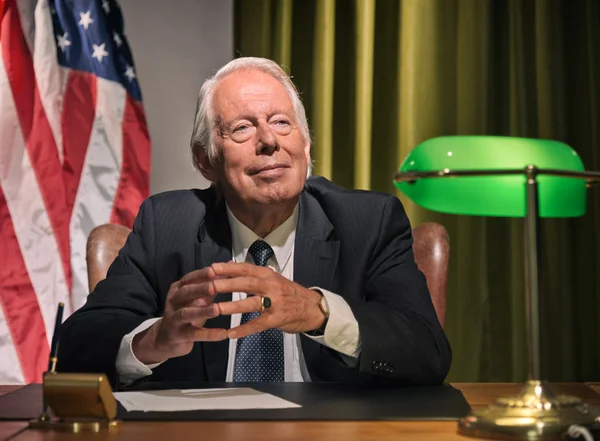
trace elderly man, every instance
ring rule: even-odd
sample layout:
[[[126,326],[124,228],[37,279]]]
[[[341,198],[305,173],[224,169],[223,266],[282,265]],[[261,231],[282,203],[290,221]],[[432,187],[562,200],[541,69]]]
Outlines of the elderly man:
[[[173,191],[152,196],[143,203],[126,245],[83,307],[64,323],[59,360],[59,371],[106,372],[114,387],[139,381],[361,381],[384,380],[412,385],[441,383],[450,367],[451,351],[432,304],[424,276],[414,264],[410,224],[399,200],[391,195],[343,189],[322,178],[310,178],[310,137],[305,112],[293,83],[277,64],[267,59],[239,58],[227,64],[201,86],[191,143],[195,165],[213,185],[209,189]]]

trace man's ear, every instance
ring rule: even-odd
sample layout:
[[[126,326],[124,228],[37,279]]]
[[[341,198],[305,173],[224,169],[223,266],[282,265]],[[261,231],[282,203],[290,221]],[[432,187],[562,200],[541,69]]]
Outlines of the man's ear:
[[[307,163],[310,168],[311,160],[310,149],[311,145],[310,141],[307,141],[305,145],[305,155],[307,162]]]
[[[218,182],[218,175],[216,170],[209,158],[203,149],[199,149],[195,157],[197,166],[203,176],[208,180],[215,183]]]
[[[309,161],[310,159],[310,152],[311,144],[310,140],[307,140],[306,139],[304,148],[305,152],[305,156]]]

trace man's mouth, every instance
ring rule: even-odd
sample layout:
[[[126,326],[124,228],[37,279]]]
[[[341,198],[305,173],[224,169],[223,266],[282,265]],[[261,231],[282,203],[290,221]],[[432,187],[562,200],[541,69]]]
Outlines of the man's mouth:
[[[277,170],[288,168],[286,165],[282,164],[269,164],[271,165],[266,165],[261,167],[255,168],[249,170],[249,175],[255,175],[259,174],[264,173],[266,174],[270,172],[273,173]]]

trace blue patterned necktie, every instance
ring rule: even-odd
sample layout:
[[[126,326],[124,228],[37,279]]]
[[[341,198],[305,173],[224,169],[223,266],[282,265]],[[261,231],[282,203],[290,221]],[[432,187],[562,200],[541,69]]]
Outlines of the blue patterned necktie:
[[[234,382],[284,382],[284,360],[283,333],[276,329],[270,329],[265,331],[242,338],[237,341],[234,375]],[[274,253],[271,247],[264,240],[257,240],[250,247],[248,251],[258,266],[265,266]],[[258,312],[242,313],[241,325],[259,316]]]

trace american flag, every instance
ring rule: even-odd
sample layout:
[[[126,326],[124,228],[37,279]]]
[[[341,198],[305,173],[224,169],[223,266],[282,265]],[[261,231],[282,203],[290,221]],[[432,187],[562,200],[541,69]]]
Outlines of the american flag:
[[[149,192],[150,143],[131,51],[125,39],[122,14],[115,0],[0,0],[0,43],[1,47],[0,76],[0,384],[39,382],[48,364],[49,349],[58,301],[65,301],[65,316],[82,305],[88,293],[85,254],[87,236],[94,226],[108,222],[131,226],[141,203]]]

